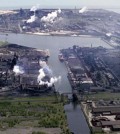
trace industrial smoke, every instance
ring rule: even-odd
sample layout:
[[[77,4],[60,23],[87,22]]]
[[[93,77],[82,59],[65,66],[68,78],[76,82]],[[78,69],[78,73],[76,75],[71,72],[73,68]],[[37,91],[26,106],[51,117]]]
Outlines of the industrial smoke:
[[[27,20],[27,23],[32,23],[36,21],[38,19],[35,15],[34,13],[34,15],[30,17],[31,18]]]
[[[30,11],[34,12],[34,15],[29,17],[31,18],[27,20],[27,23],[31,23],[35,22],[38,18],[36,17],[35,12],[39,10],[40,9],[40,5],[38,3],[37,5],[32,7],[30,10]]]
[[[34,12],[40,9],[40,5],[38,4],[35,6],[34,6],[29,10]]]
[[[106,33],[106,36],[111,37],[112,35],[112,33]]]
[[[48,87],[52,87],[54,83],[55,83],[61,80],[61,76],[60,75],[57,79],[57,77],[52,77],[52,71],[51,70],[45,61],[40,61],[39,64],[40,62],[41,69],[39,70],[38,81],[39,85],[47,85]],[[43,81],[44,77],[46,77],[46,76],[50,78],[50,80],[48,81]]]
[[[60,15],[62,11],[61,10],[61,9],[57,10],[53,11],[55,12],[48,13],[48,15],[47,16],[43,16],[41,19],[42,22],[49,23],[53,23],[54,21],[58,16],[59,13]]]
[[[78,13],[84,13],[87,9],[86,5],[85,7],[84,7],[78,11],[80,12]]]
[[[28,59],[26,58],[20,58],[18,62],[17,60],[17,64],[14,66],[13,71],[13,73],[14,71],[16,75],[17,75],[25,73],[25,71],[28,67]]]
[[[17,75],[25,73],[24,72],[24,70],[21,66],[15,65],[13,69],[13,72]]]

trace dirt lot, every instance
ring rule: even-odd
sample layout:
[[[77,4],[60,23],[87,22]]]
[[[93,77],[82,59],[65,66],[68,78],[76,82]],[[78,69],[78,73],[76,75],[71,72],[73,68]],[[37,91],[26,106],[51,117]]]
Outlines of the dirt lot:
[[[45,132],[47,134],[60,134],[61,133],[61,129],[59,128],[39,128],[25,127],[27,128],[23,127],[17,127],[19,128],[14,128],[8,129],[4,131],[0,131],[0,134],[32,134],[32,132]]]

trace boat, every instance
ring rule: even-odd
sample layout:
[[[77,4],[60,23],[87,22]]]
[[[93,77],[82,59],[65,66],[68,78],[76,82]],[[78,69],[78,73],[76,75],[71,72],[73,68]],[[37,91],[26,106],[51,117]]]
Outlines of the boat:
[[[64,58],[61,52],[58,56],[59,59],[62,63],[64,60]]]

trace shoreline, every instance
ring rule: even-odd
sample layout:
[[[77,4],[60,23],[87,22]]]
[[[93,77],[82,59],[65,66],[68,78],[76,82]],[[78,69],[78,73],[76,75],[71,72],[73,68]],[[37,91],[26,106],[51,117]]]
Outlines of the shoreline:
[[[67,37],[65,36],[70,37],[78,37],[91,38],[101,38],[101,37],[93,35],[83,34],[79,34],[79,35],[74,33],[70,34],[72,33],[55,33],[51,32],[47,33],[41,32],[25,32],[19,33],[9,32],[11,31],[7,32],[4,32],[0,31],[0,35],[4,35],[9,34],[7,35],[12,34],[20,34],[31,35],[44,36],[55,36],[59,37],[57,36],[62,37]]]
[[[33,32],[27,32],[25,33],[19,33],[22,34],[34,35],[43,36],[56,36],[65,37],[63,36],[67,37],[65,36],[70,37],[81,37],[94,38],[94,37],[97,38],[101,38],[99,37],[94,35],[80,34],[82,35],[78,34],[80,35],[73,33],[65,33],[51,32],[47,33],[39,32],[31,33]]]
[[[92,35],[84,34],[79,35],[74,33],[73,34],[69,33],[65,34],[67,33],[54,33],[48,32],[50,33],[38,32],[33,32],[35,33],[31,32],[24,32],[20,33],[8,32],[0,32],[0,35],[7,35],[8,36],[10,34],[17,34],[15,35],[19,34],[24,35],[29,35],[42,36],[46,36],[61,37],[75,37],[79,38],[77,37],[88,38],[96,38],[100,39],[104,42],[108,44],[111,48],[116,48],[110,44],[112,43],[105,41],[107,40],[103,40],[103,38],[99,36]]]
[[[49,36],[62,37],[77,37],[90,38],[98,38],[102,40],[104,42],[108,44],[111,48],[115,48],[116,47],[110,44],[112,43],[108,42],[101,37],[100,36],[90,35],[85,34],[87,35],[83,34],[79,35],[75,34],[69,34],[63,33],[65,34],[58,33],[54,34],[48,33],[37,32],[39,33],[26,32],[28,33],[18,33],[21,34],[31,35],[44,36]]]

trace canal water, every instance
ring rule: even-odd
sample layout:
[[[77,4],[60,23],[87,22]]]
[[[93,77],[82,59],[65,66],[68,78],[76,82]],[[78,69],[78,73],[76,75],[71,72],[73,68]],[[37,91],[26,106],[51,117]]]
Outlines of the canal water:
[[[81,109],[80,105],[78,105],[74,108],[72,104],[72,103],[65,105],[65,110],[67,117],[69,127],[71,132],[74,132],[74,134],[90,134],[90,130],[87,123],[83,113]]]
[[[48,63],[53,72],[53,75],[56,76],[60,76],[62,77],[61,82],[60,82],[55,85],[57,90],[61,93],[71,92],[72,91],[71,87],[67,78],[67,71],[65,66],[63,62],[62,64],[58,59],[59,50],[63,48],[73,47],[71,46],[76,45],[83,47],[91,46],[91,43],[93,47],[102,46],[107,48],[111,48],[108,44],[104,42],[100,39],[99,38],[81,37],[70,37],[64,36],[66,37],[56,36],[38,36],[34,35],[16,34],[9,34],[8,36],[0,34],[0,40],[4,40],[3,41],[7,39],[7,41],[11,43],[15,43],[20,45],[32,47],[40,49],[49,49],[50,51],[51,57],[50,55],[49,61]],[[89,134],[89,128],[86,121],[80,106],[77,106],[75,110],[72,105],[73,104],[69,104],[65,106],[65,110],[67,115],[68,122],[70,130],[76,134]]]

